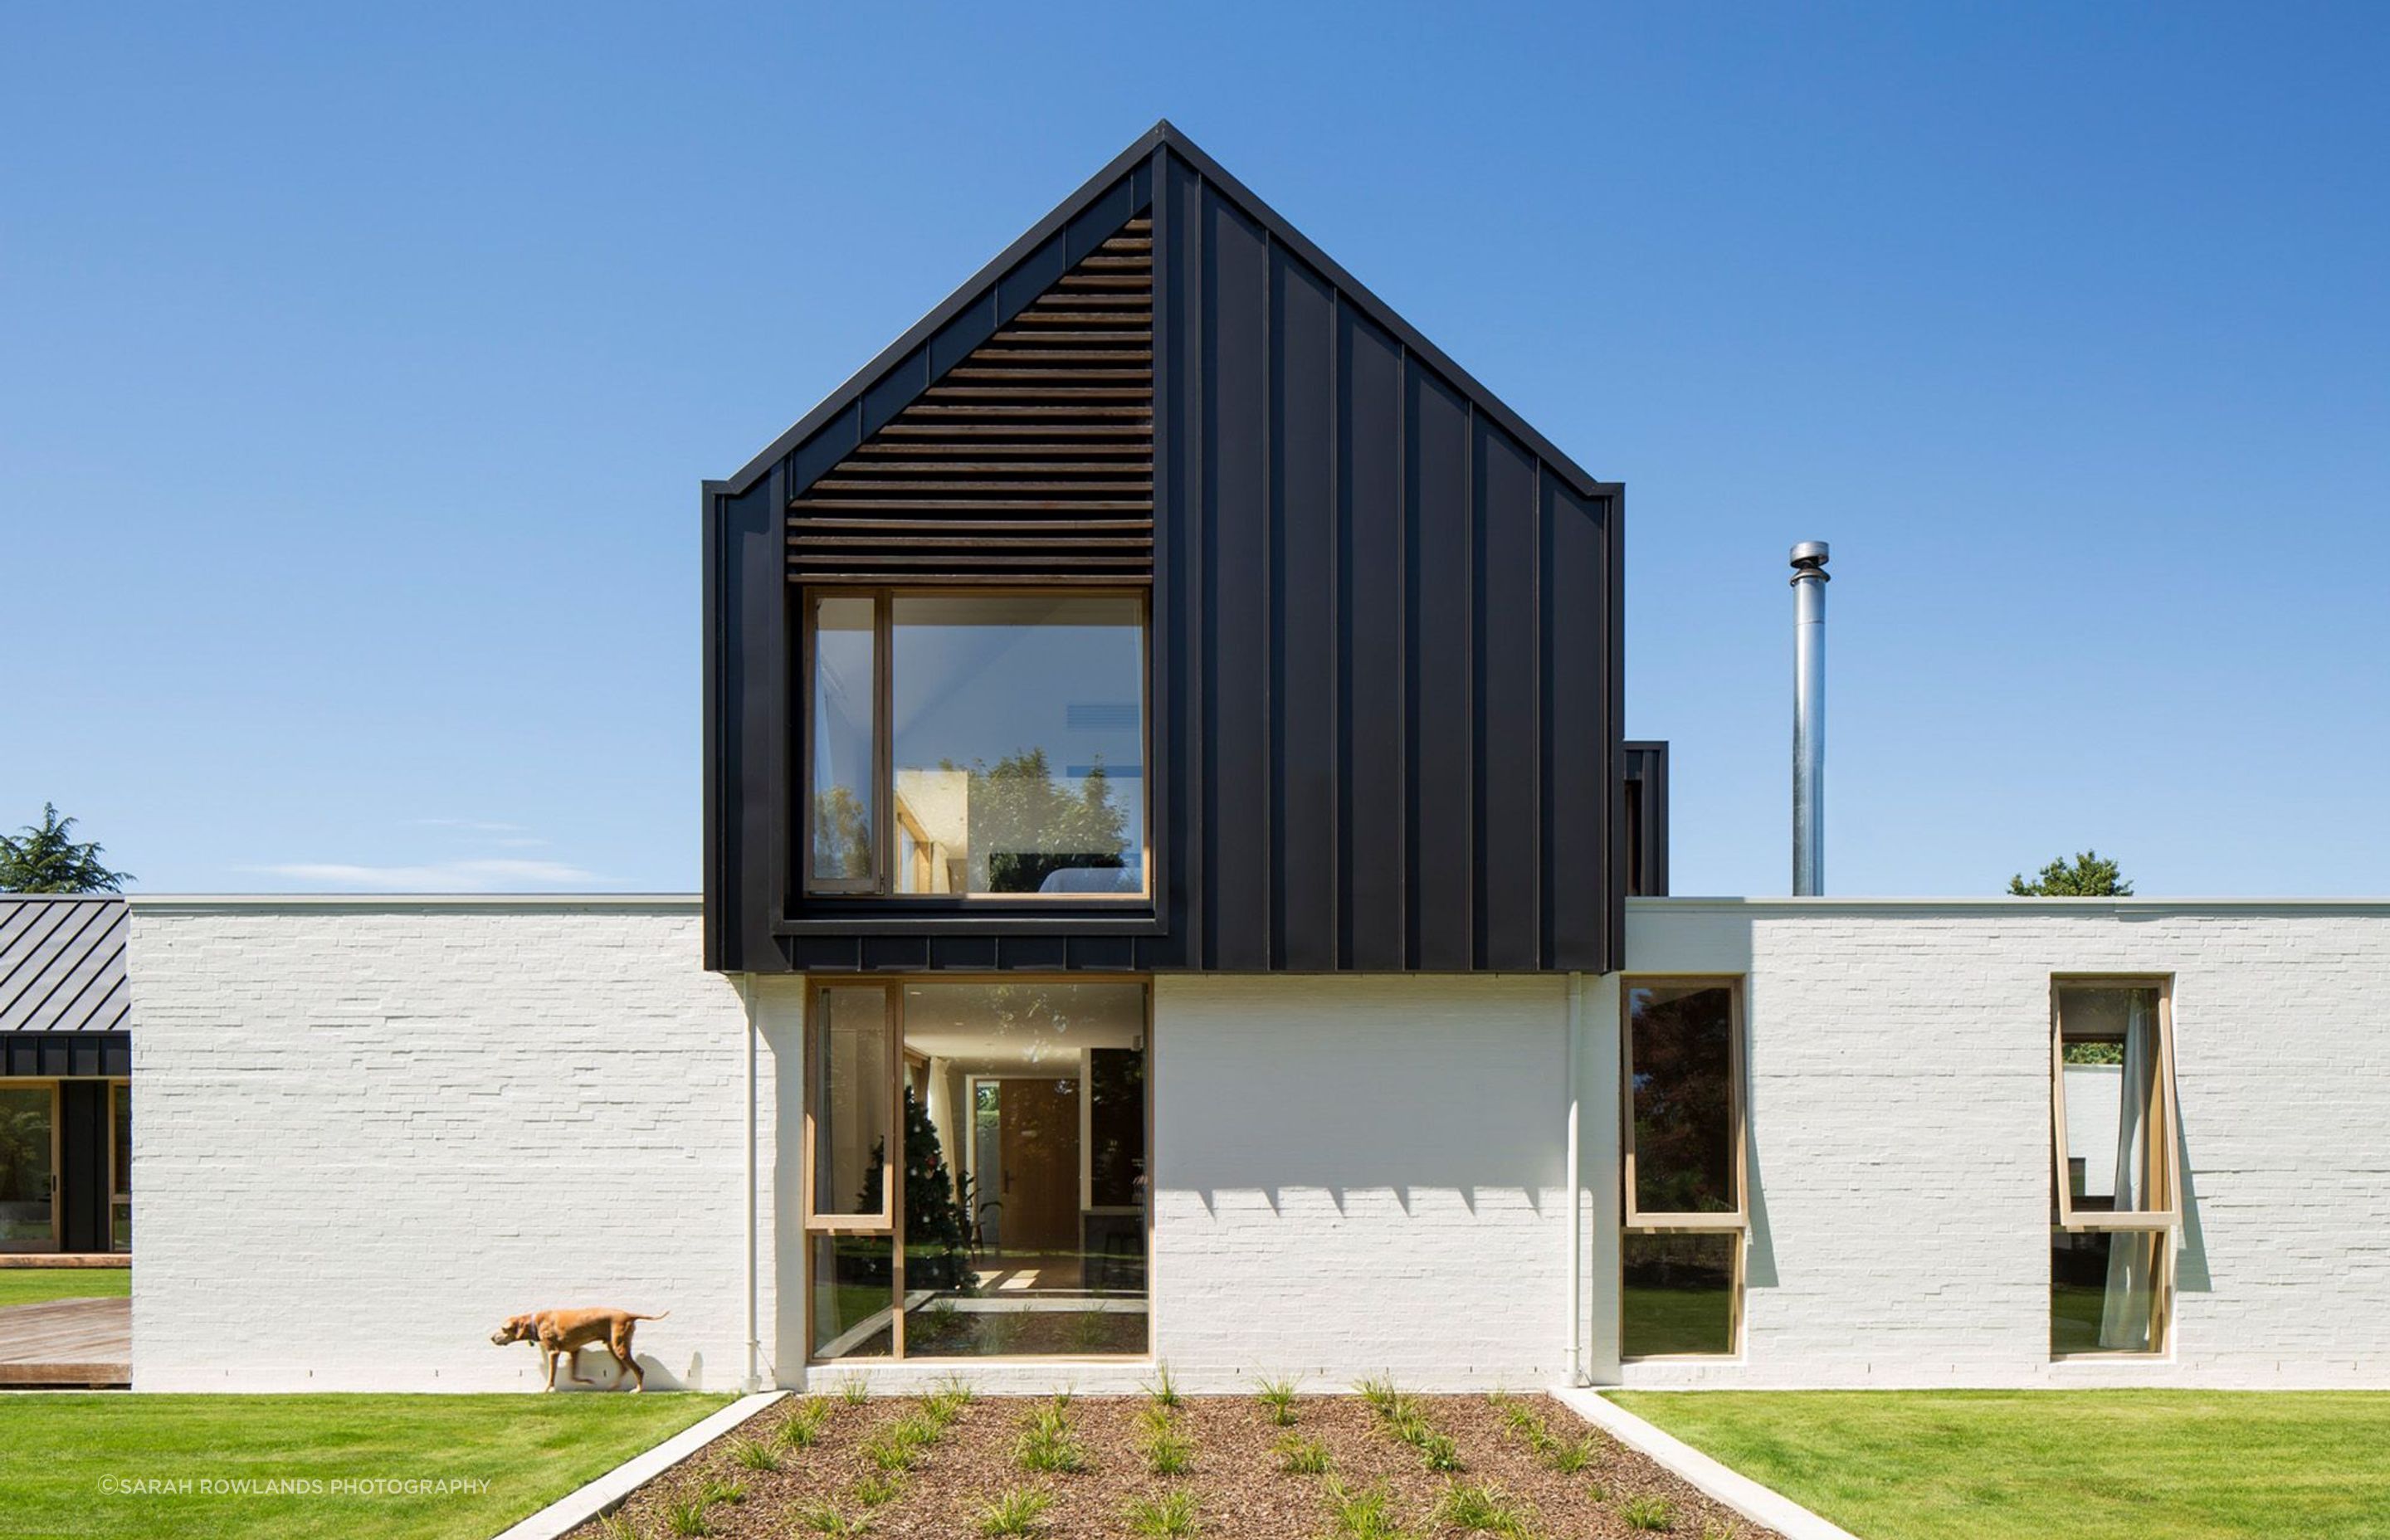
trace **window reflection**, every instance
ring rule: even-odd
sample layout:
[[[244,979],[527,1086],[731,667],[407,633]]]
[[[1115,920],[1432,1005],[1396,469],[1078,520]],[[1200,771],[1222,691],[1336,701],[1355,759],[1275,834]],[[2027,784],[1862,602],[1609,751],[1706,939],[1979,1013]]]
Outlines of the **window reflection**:
[[[1143,604],[1137,596],[1060,595],[896,597],[893,601],[892,693],[895,892],[906,893],[1135,893],[1144,891]]]

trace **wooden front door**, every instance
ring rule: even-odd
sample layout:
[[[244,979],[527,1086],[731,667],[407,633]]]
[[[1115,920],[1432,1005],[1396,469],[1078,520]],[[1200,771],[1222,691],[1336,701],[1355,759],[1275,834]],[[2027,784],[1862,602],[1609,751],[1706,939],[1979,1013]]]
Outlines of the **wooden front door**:
[[[1076,1080],[1005,1078],[999,1095],[1000,1169],[1002,1173],[1002,1248],[1006,1252],[1075,1251],[1078,1244],[1079,1088]]]

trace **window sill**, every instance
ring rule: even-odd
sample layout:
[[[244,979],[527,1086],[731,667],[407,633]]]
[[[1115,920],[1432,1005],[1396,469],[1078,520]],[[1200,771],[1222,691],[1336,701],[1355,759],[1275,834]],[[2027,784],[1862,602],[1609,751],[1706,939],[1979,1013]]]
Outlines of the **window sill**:
[[[1076,903],[1064,909],[1051,902],[1029,905],[1013,903],[942,903],[924,905],[893,905],[883,900],[844,903],[830,911],[816,900],[800,916],[777,921],[773,933],[787,936],[856,935],[919,935],[994,933],[1055,933],[1072,935],[1166,935],[1167,927],[1149,899],[1136,898],[1101,905]]]

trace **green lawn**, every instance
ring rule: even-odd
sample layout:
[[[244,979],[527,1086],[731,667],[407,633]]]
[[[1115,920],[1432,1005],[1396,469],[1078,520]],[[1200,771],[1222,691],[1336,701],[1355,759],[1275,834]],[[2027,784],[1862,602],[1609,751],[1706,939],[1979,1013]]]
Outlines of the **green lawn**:
[[[0,1535],[118,1537],[338,1537],[348,1540],[405,1536],[482,1540],[727,1403],[729,1396],[688,1393],[422,1395],[195,1395],[48,1392],[0,1397]],[[452,1493],[338,1490],[337,1482],[430,1482],[486,1483],[486,1487]],[[301,1489],[276,1494],[222,1489],[228,1483],[302,1482]],[[125,1491],[127,1482],[190,1483],[191,1491]]]
[[[113,1267],[77,1267],[70,1268],[0,1268],[0,1308],[74,1298],[125,1298],[130,1290],[131,1268]]]
[[[1616,1403],[1869,1540],[2212,1540],[2313,1535],[2352,1540],[2390,1538],[2390,1392],[2208,1392],[2157,1391],[1989,1392],[1613,1392]]]

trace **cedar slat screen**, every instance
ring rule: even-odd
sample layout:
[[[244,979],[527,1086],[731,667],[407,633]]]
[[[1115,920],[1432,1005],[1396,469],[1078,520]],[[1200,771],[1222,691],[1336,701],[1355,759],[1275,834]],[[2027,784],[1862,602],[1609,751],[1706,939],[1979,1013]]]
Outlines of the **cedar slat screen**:
[[[792,500],[790,511],[790,575],[804,583],[1148,583],[1152,570],[1152,245],[1150,219],[1140,215],[1127,224],[858,448]]]

